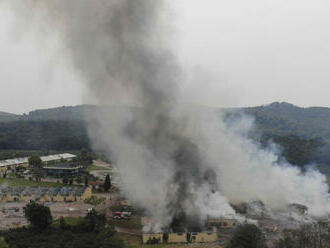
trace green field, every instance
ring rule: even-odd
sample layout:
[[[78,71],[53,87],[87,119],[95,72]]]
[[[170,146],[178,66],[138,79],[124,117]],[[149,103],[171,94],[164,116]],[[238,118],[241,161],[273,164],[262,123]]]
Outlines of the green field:
[[[0,248],[9,248],[9,246],[1,236],[0,241]]]
[[[39,182],[22,179],[13,178],[9,178],[3,179],[5,178],[0,178],[0,185],[4,184],[4,183],[11,187],[26,187],[28,186],[33,187],[37,186],[42,187],[65,187],[72,186],[72,185],[54,182]]]
[[[142,226],[141,225],[141,218],[139,217],[135,217],[135,216],[127,220],[121,219],[113,219],[111,222],[113,225],[118,227],[130,229],[136,229],[141,230]]]
[[[66,223],[67,224],[73,226],[71,225],[76,225],[80,224],[83,220],[83,218],[81,217],[65,217],[64,219]],[[59,219],[56,220],[52,223],[56,226],[57,225],[59,225]]]

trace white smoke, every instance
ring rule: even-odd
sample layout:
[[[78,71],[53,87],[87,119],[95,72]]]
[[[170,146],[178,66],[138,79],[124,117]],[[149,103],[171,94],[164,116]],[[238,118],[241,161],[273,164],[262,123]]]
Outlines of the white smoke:
[[[65,48],[65,56],[69,57],[88,88],[88,97],[97,100],[99,105],[106,106],[89,118],[89,135],[95,147],[104,151],[117,165],[126,189],[125,194],[135,203],[147,209],[150,215],[158,219],[157,230],[170,224],[177,215],[177,208],[189,216],[195,216],[200,220],[205,220],[209,216],[215,217],[235,214],[230,204],[259,200],[274,211],[285,209],[289,203],[299,203],[307,206],[312,216],[323,216],[329,214],[330,208],[328,189],[325,176],[316,171],[308,171],[304,173],[288,164],[278,164],[278,158],[273,150],[262,150],[248,138],[247,134],[253,129],[253,120],[248,117],[243,117],[229,127],[223,121],[221,114],[217,111],[193,105],[195,94],[187,95],[186,88],[180,86],[185,83],[173,55],[168,41],[169,29],[166,24],[170,20],[163,1],[146,0],[76,1],[57,0],[39,1],[27,0],[23,2],[14,0],[9,2],[14,7],[17,14],[25,17],[30,15],[37,27],[55,29]],[[109,107],[115,103],[124,103],[132,107]]]

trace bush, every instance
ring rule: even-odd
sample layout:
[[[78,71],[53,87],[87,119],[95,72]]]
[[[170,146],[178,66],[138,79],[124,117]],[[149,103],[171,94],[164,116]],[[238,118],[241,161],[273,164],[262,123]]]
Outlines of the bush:
[[[261,230],[256,226],[252,224],[246,224],[237,228],[231,241],[229,245],[229,248],[267,248],[265,238]]]

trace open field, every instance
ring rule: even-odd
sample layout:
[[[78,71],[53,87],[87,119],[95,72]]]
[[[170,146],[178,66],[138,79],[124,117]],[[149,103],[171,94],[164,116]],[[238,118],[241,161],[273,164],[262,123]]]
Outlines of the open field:
[[[65,217],[64,219],[67,224],[70,225],[77,225],[82,222],[83,218],[81,217]],[[59,219],[57,219],[52,223],[55,225],[59,225]]]
[[[72,185],[55,182],[49,182],[43,181],[39,182],[27,180],[26,179],[10,178],[0,178],[0,185],[6,184],[11,187],[25,187],[29,186],[31,187],[35,186],[44,187],[65,187],[72,186]]]
[[[115,226],[123,228],[132,229],[137,229],[141,230],[142,226],[141,225],[141,218],[137,216],[133,216],[132,218],[127,220],[121,219],[114,219],[110,222]]]

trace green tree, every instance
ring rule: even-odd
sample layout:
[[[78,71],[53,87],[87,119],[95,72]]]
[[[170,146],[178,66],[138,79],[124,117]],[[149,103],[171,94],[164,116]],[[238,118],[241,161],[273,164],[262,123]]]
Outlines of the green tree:
[[[77,184],[81,184],[82,182],[82,178],[80,176],[76,178],[76,182]]]
[[[42,163],[42,161],[39,155],[35,154],[33,154],[33,155],[29,157],[28,162],[30,166],[35,167],[41,167]]]
[[[246,224],[237,228],[231,241],[229,245],[229,248],[267,248],[266,241],[265,243],[265,238],[261,230],[256,226],[252,224]]]
[[[88,187],[88,178],[89,177],[85,176],[84,181],[85,187]]]
[[[104,189],[107,193],[111,187],[111,182],[109,174],[107,174],[104,182]]]
[[[42,205],[35,202],[32,202],[28,204],[23,208],[25,217],[31,224],[31,226],[40,232],[46,229],[50,226],[52,222],[52,218],[51,213],[49,207],[45,206]]]
[[[92,209],[92,210],[88,212],[86,216],[84,218],[84,226],[86,231],[93,231],[98,233],[99,232],[105,227],[106,222],[106,218],[104,214],[99,213],[94,209]]]
[[[42,161],[39,155],[35,154],[31,156],[30,156],[28,160],[29,164],[31,168],[32,173],[34,176],[36,180],[36,181],[40,181],[42,177],[43,177],[45,172],[44,171],[42,165]]]

